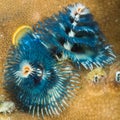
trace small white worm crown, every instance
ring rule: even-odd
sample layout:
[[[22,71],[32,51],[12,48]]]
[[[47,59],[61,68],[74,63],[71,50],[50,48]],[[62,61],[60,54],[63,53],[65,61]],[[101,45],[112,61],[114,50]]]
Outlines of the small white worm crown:
[[[68,8],[70,11],[71,12],[70,14],[73,18],[77,17],[76,18],[80,16],[81,15],[85,15],[90,13],[90,11],[85,5],[78,3],[71,6],[68,6]]]

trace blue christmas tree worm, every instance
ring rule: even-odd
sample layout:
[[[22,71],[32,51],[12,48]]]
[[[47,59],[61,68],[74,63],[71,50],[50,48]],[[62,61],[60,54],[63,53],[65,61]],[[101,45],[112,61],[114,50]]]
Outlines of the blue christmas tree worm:
[[[79,3],[76,4],[72,5],[71,5],[66,8],[61,12],[52,16],[51,17],[46,19],[42,22],[38,22],[34,28],[34,29],[38,35],[39,36],[44,40],[46,44],[50,44],[48,48],[51,48],[51,51],[54,47],[54,51],[58,59],[62,57],[62,59],[70,59],[76,66],[80,67],[80,63],[81,64],[87,69],[93,69],[93,65],[101,67],[107,64],[109,64],[113,63],[115,56],[111,48],[111,45],[107,44],[106,43],[106,39],[100,29],[98,23],[94,20],[93,16],[88,8],[83,5]]]
[[[62,110],[65,109],[65,105],[68,105],[66,101],[71,97],[73,96],[73,90],[78,86],[75,84],[78,84],[77,80],[70,79],[73,75],[77,78],[78,74],[71,70],[71,66],[69,65],[65,65],[64,63],[60,62],[59,63],[53,58],[51,54],[41,41],[29,26],[22,26],[17,30],[13,36],[13,40],[12,42],[13,44],[8,54],[8,56],[6,60],[5,71],[5,85],[8,91],[14,96],[15,96],[17,101],[21,104],[22,108],[28,111],[33,114],[37,114],[38,117],[41,116],[44,118],[44,114],[49,115],[47,116],[59,115]]]

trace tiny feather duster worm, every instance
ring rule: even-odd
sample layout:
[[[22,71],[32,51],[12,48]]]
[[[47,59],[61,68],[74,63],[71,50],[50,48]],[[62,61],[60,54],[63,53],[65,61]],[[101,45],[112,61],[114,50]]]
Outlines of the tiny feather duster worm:
[[[66,8],[61,12],[57,13],[59,14],[54,15],[50,18],[45,19],[44,22],[38,22],[34,28],[38,34],[39,35],[46,41],[47,41],[46,44],[50,43],[52,47],[48,46],[53,50],[53,45],[54,46],[54,50],[56,53],[57,58],[68,59],[70,59],[76,66],[80,67],[80,63],[81,64],[87,69],[93,69],[93,65],[101,67],[105,65],[106,64],[110,64],[114,61],[115,56],[111,48],[111,45],[106,44],[106,40],[97,23],[94,19],[88,8],[83,5],[79,3],[73,5],[71,5]]]
[[[13,44],[14,44],[11,48],[8,54],[7,61],[6,59],[5,78],[6,88],[11,92],[22,105],[23,109],[27,110],[34,115],[35,114],[37,114],[38,118],[40,116],[44,117],[44,114],[51,115],[49,116],[55,115],[59,115],[60,112],[64,109],[65,109],[65,105],[67,105],[66,100],[68,100],[68,98],[73,96],[73,94],[72,90],[73,90],[78,86],[74,85],[78,83],[79,82],[72,80],[70,80],[70,75],[72,75],[76,76],[72,70],[70,70],[72,66],[66,65],[66,68],[64,63],[59,63],[54,59],[53,58],[51,54],[42,43],[40,39],[36,36],[30,27],[28,27],[24,26],[17,30],[13,37]]]

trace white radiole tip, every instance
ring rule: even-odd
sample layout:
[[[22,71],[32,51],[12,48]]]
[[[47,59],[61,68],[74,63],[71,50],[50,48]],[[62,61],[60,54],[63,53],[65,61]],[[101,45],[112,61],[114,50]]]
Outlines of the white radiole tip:
[[[84,5],[80,3],[75,4],[70,6],[68,6],[68,8],[70,11],[71,12],[70,14],[74,19],[76,16],[77,15],[85,15],[90,13],[90,10]]]

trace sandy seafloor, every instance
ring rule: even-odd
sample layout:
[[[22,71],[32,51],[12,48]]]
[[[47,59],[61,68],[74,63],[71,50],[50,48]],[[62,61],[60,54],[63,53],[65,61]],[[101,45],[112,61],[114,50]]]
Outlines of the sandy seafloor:
[[[9,95],[2,87],[3,79],[3,66],[8,50],[10,47],[11,43],[12,35],[17,28],[22,25],[31,25],[35,24],[38,20],[42,20],[46,17],[50,16],[54,13],[56,13],[64,7],[71,3],[80,2],[84,4],[88,7],[89,7],[94,16],[96,20],[99,24],[102,30],[109,42],[109,43],[113,45],[113,48],[117,56],[120,54],[120,0],[65,0],[0,0],[0,76],[1,74],[0,81],[0,94],[6,95],[10,100]],[[69,101],[69,106],[65,111],[64,110],[60,116],[51,118],[45,116],[45,120],[120,120],[120,85],[113,84],[114,79],[115,70],[115,69],[120,70],[119,67],[112,67],[111,71],[114,71],[114,72],[111,72],[112,75],[108,77],[107,82],[106,84],[101,83],[96,86],[95,85],[91,86],[90,86],[88,82],[84,81],[84,77],[86,73],[86,71],[80,71],[82,80],[81,84],[82,88],[76,91],[76,95],[73,99]],[[26,113],[18,111],[14,112],[15,113],[5,115],[1,114],[0,115],[0,120],[36,120],[39,118],[35,117],[33,118],[32,116]]]

